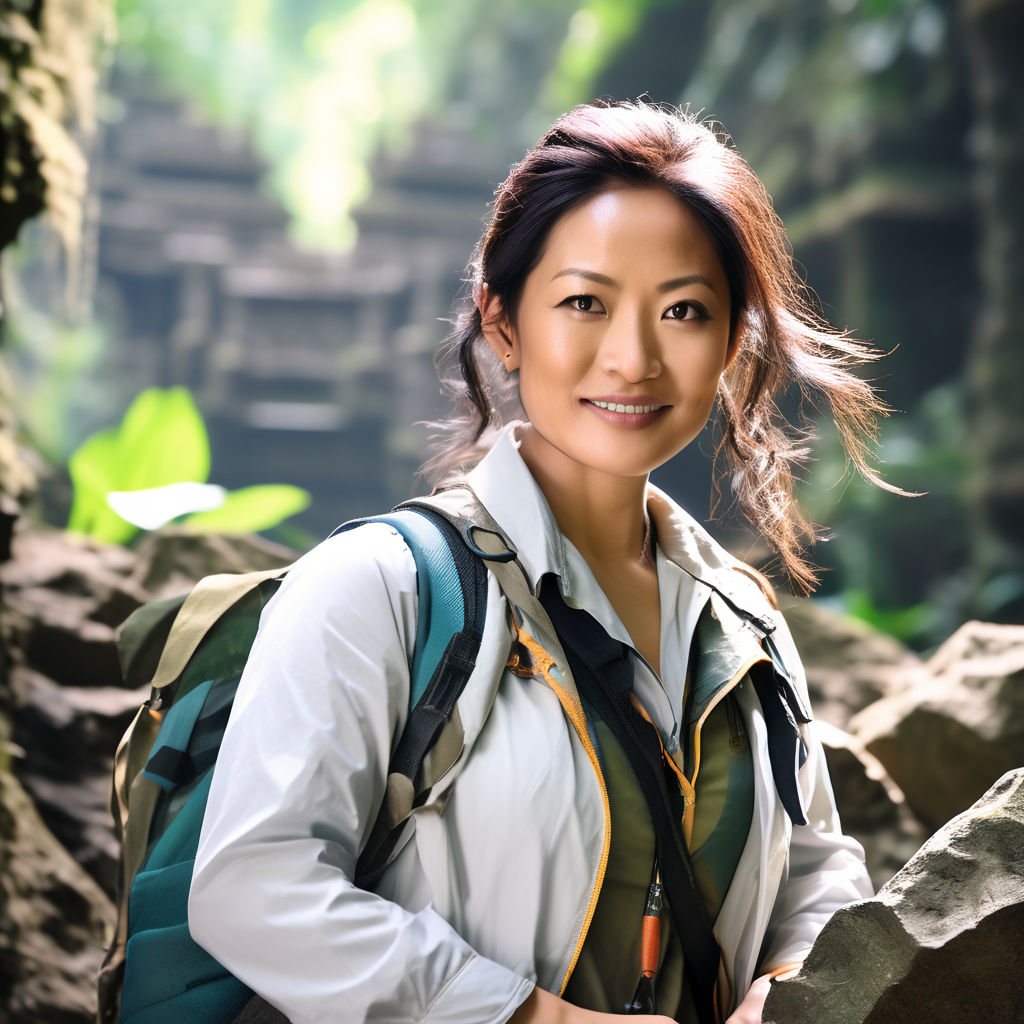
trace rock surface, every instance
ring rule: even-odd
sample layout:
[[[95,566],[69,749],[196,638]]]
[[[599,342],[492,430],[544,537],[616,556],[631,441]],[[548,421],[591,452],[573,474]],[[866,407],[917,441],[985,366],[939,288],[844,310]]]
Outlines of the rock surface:
[[[135,550],[136,563],[131,576],[133,584],[141,588],[150,600],[176,595],[188,590],[203,576],[215,573],[235,573],[266,570],[288,565],[297,557],[297,552],[255,535],[229,536],[191,533],[182,528],[167,528],[145,535]]]
[[[133,549],[97,545],[59,532],[16,530],[11,559],[0,566],[0,728],[1,757],[9,750],[12,763],[4,791],[42,816],[46,839],[14,846],[12,857],[32,856],[42,865],[45,842],[69,852],[77,874],[66,889],[48,889],[47,871],[20,870],[16,887],[27,907],[37,898],[36,918],[22,910],[7,919],[6,946],[19,951],[15,960],[0,950],[0,1008],[7,990],[34,992],[31,970],[23,966],[38,939],[19,935],[23,927],[48,929],[60,898],[68,899],[68,927],[96,928],[71,890],[96,894],[90,876],[108,896],[114,892],[118,852],[108,808],[111,758],[121,734],[145,694],[123,688],[115,649],[116,625],[142,602],[184,592],[202,575],[287,565],[295,553],[257,538],[202,537],[171,529],[147,536]],[[805,601],[785,608],[803,657],[844,828],[863,843],[876,887],[890,879],[925,837],[919,805],[901,793],[903,779],[927,781],[945,771],[944,755],[905,730],[931,687],[942,695],[928,709],[940,718],[952,714],[972,723],[957,703],[971,699],[987,708],[982,720],[1006,719],[983,736],[1011,735],[1016,726],[1020,668],[1014,636],[982,627],[956,637],[925,665],[899,643]],[[77,952],[66,957],[68,975],[53,975],[52,1007],[39,995],[26,995],[18,1005],[43,1007],[34,1019],[60,1023],[81,1020],[81,1006],[92,1003],[94,961]],[[933,727],[947,735],[964,725],[952,718]],[[882,715],[895,739],[868,727]],[[968,695],[952,699],[941,689],[955,684]]]
[[[844,832],[856,838],[864,847],[869,874],[876,890],[886,883],[908,860],[927,837],[927,832],[910,810],[902,793],[877,759],[867,751],[860,739],[819,719],[816,727],[822,741]]]
[[[788,981],[773,983],[763,1014],[764,1024],[905,1024],[910,1021],[933,1021],[945,1024],[1020,1024],[1024,1019],[1024,786],[1024,768],[1004,775],[979,801],[936,833],[874,899],[856,903],[838,912],[824,928],[799,974]]]
[[[850,728],[850,721],[855,714],[881,698],[900,691],[908,685],[908,675],[921,667],[921,659],[900,642],[853,618],[838,615],[814,602],[778,593],[780,607],[792,632],[804,666],[815,716],[845,730]]]
[[[18,442],[12,395],[14,387],[6,362],[0,357],[0,564],[10,557],[13,536],[16,524],[25,504],[34,496],[36,489],[36,477],[30,466],[31,456]],[[4,305],[0,301],[0,328],[6,311]]]
[[[113,750],[149,691],[129,691],[116,686],[96,687],[61,686],[36,670],[20,665],[12,670],[9,683],[19,756],[17,774],[50,829],[81,866],[112,896],[116,888],[119,847],[111,827],[110,798],[110,775]]]
[[[1024,627],[968,622],[943,644],[930,660],[910,676],[906,688],[871,705],[852,719],[850,728],[862,741],[869,752],[878,758],[903,792],[916,815],[933,829],[966,808],[1006,772],[1024,763]]]
[[[0,1012],[4,1024],[92,1024],[95,1018],[95,978],[115,915],[111,902],[47,829],[33,807],[31,800],[10,772],[0,767]]]
[[[170,529],[147,535],[135,549],[101,544],[55,530],[16,531],[11,560],[0,566],[0,586],[3,590],[2,633],[6,649],[12,653],[2,700],[8,711],[16,761],[13,769],[50,830],[110,897],[115,892],[118,854],[109,808],[111,759],[117,743],[146,694],[123,689],[116,647],[117,625],[143,602],[187,591],[204,574],[271,568],[291,562],[296,552],[256,537],[231,538]]]

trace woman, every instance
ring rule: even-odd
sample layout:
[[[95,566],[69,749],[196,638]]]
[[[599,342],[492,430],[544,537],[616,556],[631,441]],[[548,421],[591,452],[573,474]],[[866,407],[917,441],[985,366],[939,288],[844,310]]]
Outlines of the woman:
[[[739,504],[777,551],[798,588],[814,582],[798,543],[807,526],[793,503],[791,467],[804,453],[779,421],[773,398],[791,383],[828,401],[854,462],[866,476],[865,443],[882,403],[847,367],[871,352],[813,318],[804,300],[770,198],[737,153],[689,115],[654,105],[597,102],[561,117],[497,190],[492,219],[472,261],[473,307],[462,312],[454,339],[464,380],[434,472],[450,480],[468,468],[466,509],[493,520],[516,554],[523,587],[492,575],[481,652],[458,709],[466,751],[416,812],[414,834],[369,893],[353,884],[356,862],[383,796],[391,748],[404,723],[416,626],[416,570],[406,543],[385,525],[370,524],[328,540],[299,561],[268,608],[241,683],[215,774],[190,895],[190,926],[197,941],[296,1024],[342,1020],[481,1022],[601,1021],[646,988],[663,1020],[759,1022],[770,977],[795,969],[834,910],[871,893],[861,848],[840,831],[820,744],[803,711],[806,689],[785,625],[756,575],[729,555],[647,477],[699,435],[718,399]],[[627,701],[606,700],[607,679],[585,682],[590,648],[608,643],[625,654]],[[645,781],[633,735],[656,748],[656,773]],[[664,880],[660,943],[644,929]],[[689,933],[697,917],[715,925],[711,945]],[[704,952],[715,949],[709,989]],[[669,812],[658,812],[651,778]]]

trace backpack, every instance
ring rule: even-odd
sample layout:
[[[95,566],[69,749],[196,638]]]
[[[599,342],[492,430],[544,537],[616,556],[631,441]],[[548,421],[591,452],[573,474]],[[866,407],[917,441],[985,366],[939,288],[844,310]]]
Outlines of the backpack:
[[[122,844],[116,930],[99,975],[99,1024],[180,1024],[184,1021],[227,1024],[258,998],[190,938],[186,904],[213,769],[237,687],[264,608],[288,569],[206,577],[187,595],[144,604],[123,623],[118,640],[125,684],[131,688],[149,684],[152,691],[126,732],[115,754],[111,806]],[[387,794],[357,867],[357,884],[371,886],[411,833],[411,808],[426,797],[433,780],[420,778],[427,754],[443,745],[446,724],[475,664],[483,630],[488,572],[462,521],[422,502],[409,502],[386,515],[347,522],[331,536],[371,521],[388,523],[402,535],[413,554],[417,569],[418,624],[410,677],[410,714],[390,762]]]

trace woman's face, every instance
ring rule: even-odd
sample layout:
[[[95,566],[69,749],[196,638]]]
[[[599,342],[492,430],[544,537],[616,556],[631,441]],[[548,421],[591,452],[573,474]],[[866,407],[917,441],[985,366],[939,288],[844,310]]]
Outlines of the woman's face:
[[[643,477],[683,449],[705,427],[729,353],[730,296],[726,275],[708,236],[691,210],[663,188],[614,186],[569,211],[552,227],[541,261],[527,277],[514,326],[504,317],[491,324],[495,304],[485,301],[485,334],[507,369],[519,369],[520,398],[532,427],[522,448],[527,461],[561,475],[584,469],[618,476]]]

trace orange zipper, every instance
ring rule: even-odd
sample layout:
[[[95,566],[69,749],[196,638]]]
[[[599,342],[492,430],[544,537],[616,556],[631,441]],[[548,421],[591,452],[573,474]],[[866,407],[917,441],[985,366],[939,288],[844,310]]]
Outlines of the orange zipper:
[[[586,751],[600,786],[604,811],[604,834],[602,851],[592,894],[582,928],[571,961],[562,981],[558,995],[563,994],[581,953],[595,911],[606,870],[610,851],[611,823],[610,803],[605,782],[596,752],[590,739],[584,711],[578,696],[567,688],[560,680],[561,670],[548,652],[531,636],[516,624],[517,641],[528,651],[532,665],[532,674],[541,676],[555,693],[569,718]],[[522,676],[526,674],[515,655],[515,663],[508,666],[515,674]],[[557,668],[558,678],[551,670]]]
[[[668,754],[661,739],[661,733],[654,724],[647,710],[634,692],[631,696],[631,702],[644,719],[654,727],[654,731],[659,743],[663,760],[671,769],[677,778],[684,801],[684,815],[683,822],[684,838],[689,848],[692,836],[694,790],[684,772]]]

